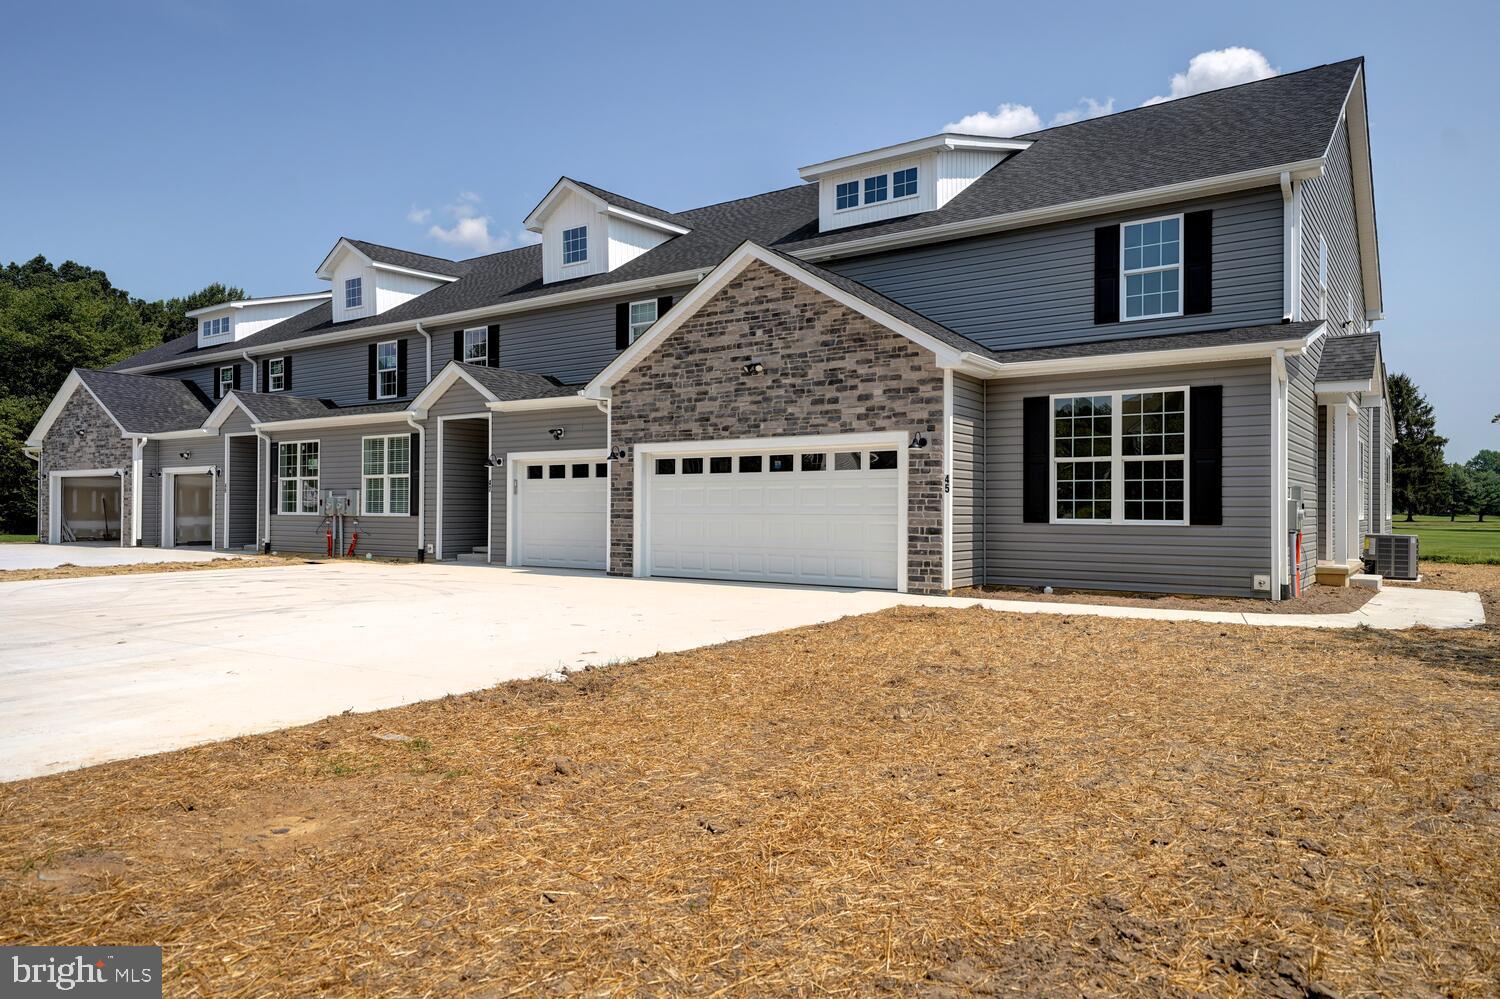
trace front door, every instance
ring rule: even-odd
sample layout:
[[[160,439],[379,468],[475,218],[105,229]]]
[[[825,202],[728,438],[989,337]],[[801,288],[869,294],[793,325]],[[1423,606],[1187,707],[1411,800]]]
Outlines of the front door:
[[[206,545],[211,544],[213,504],[213,476],[208,474],[179,474],[173,476],[173,546]]]

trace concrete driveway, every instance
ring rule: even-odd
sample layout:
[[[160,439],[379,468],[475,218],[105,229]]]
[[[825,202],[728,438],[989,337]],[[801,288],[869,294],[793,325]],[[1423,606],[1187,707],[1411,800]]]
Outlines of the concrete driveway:
[[[898,594],[686,581],[614,579],[591,573],[464,566],[331,564],[6,583],[0,591],[0,780],[11,780],[314,721],[346,710],[367,711],[479,689],[501,682],[711,644],[882,609],[904,601]]]
[[[115,543],[96,543],[81,542],[55,545],[32,543],[0,543],[0,571],[56,568],[64,564],[94,567],[154,563],[207,561],[217,558],[232,558],[241,556],[203,549],[183,548],[169,549],[138,547],[122,547]]]

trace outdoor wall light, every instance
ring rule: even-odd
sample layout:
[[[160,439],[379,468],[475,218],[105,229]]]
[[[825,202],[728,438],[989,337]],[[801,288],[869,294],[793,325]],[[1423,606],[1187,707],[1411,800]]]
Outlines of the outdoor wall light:
[[[191,451],[182,451],[178,453],[178,457],[183,460],[189,459],[191,455]]]
[[[75,434],[80,440],[86,436],[86,432],[84,428],[76,428],[75,430]]]
[[[565,428],[559,427],[550,429],[549,432],[553,439],[557,441],[564,439],[565,435]]]
[[[926,448],[928,444],[928,438],[920,431],[916,431],[912,437],[908,448],[914,450]]]
[[[743,365],[743,373],[748,376],[765,374],[765,366],[760,360],[753,360]]]
[[[488,464],[492,467],[499,467],[503,466],[504,462],[503,456],[495,455],[490,455],[488,458]]]
[[[627,450],[622,446],[616,445],[609,450],[608,458],[611,460],[624,460],[628,455]]]

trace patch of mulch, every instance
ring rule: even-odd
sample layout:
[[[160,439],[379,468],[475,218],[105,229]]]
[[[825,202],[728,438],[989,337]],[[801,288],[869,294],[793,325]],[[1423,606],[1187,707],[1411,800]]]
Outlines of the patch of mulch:
[[[903,609],[458,697],[0,786],[0,939],[9,944],[164,944],[167,994],[191,996],[333,995],[798,994],[825,991],[922,995],[1492,996],[1500,970],[1500,630],[1339,632],[999,613],[978,609]],[[1500,567],[1464,567],[1466,587],[1500,595]]]
[[[1274,601],[1267,599],[1162,594],[1067,588],[1057,588],[1049,595],[1034,587],[991,585],[961,588],[952,594],[959,597],[1109,605],[1242,613],[1302,614],[1341,614],[1359,610],[1377,591],[1356,587],[1337,587],[1315,584],[1305,589],[1301,597],[1292,600]]]

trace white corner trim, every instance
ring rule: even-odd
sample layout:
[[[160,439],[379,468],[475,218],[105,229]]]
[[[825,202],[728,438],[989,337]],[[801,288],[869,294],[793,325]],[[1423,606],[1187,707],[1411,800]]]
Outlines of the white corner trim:
[[[214,539],[217,529],[218,483],[214,474],[215,466],[209,465],[194,466],[160,467],[161,493],[161,530],[159,548],[176,548],[171,528],[175,515],[175,496],[172,479],[178,475],[206,474],[210,476],[211,488],[209,548],[214,549]]]
[[[953,499],[952,494],[954,406],[954,371],[950,368],[943,370],[942,475],[941,514],[942,524],[942,562],[941,585],[944,592],[953,590]]]

